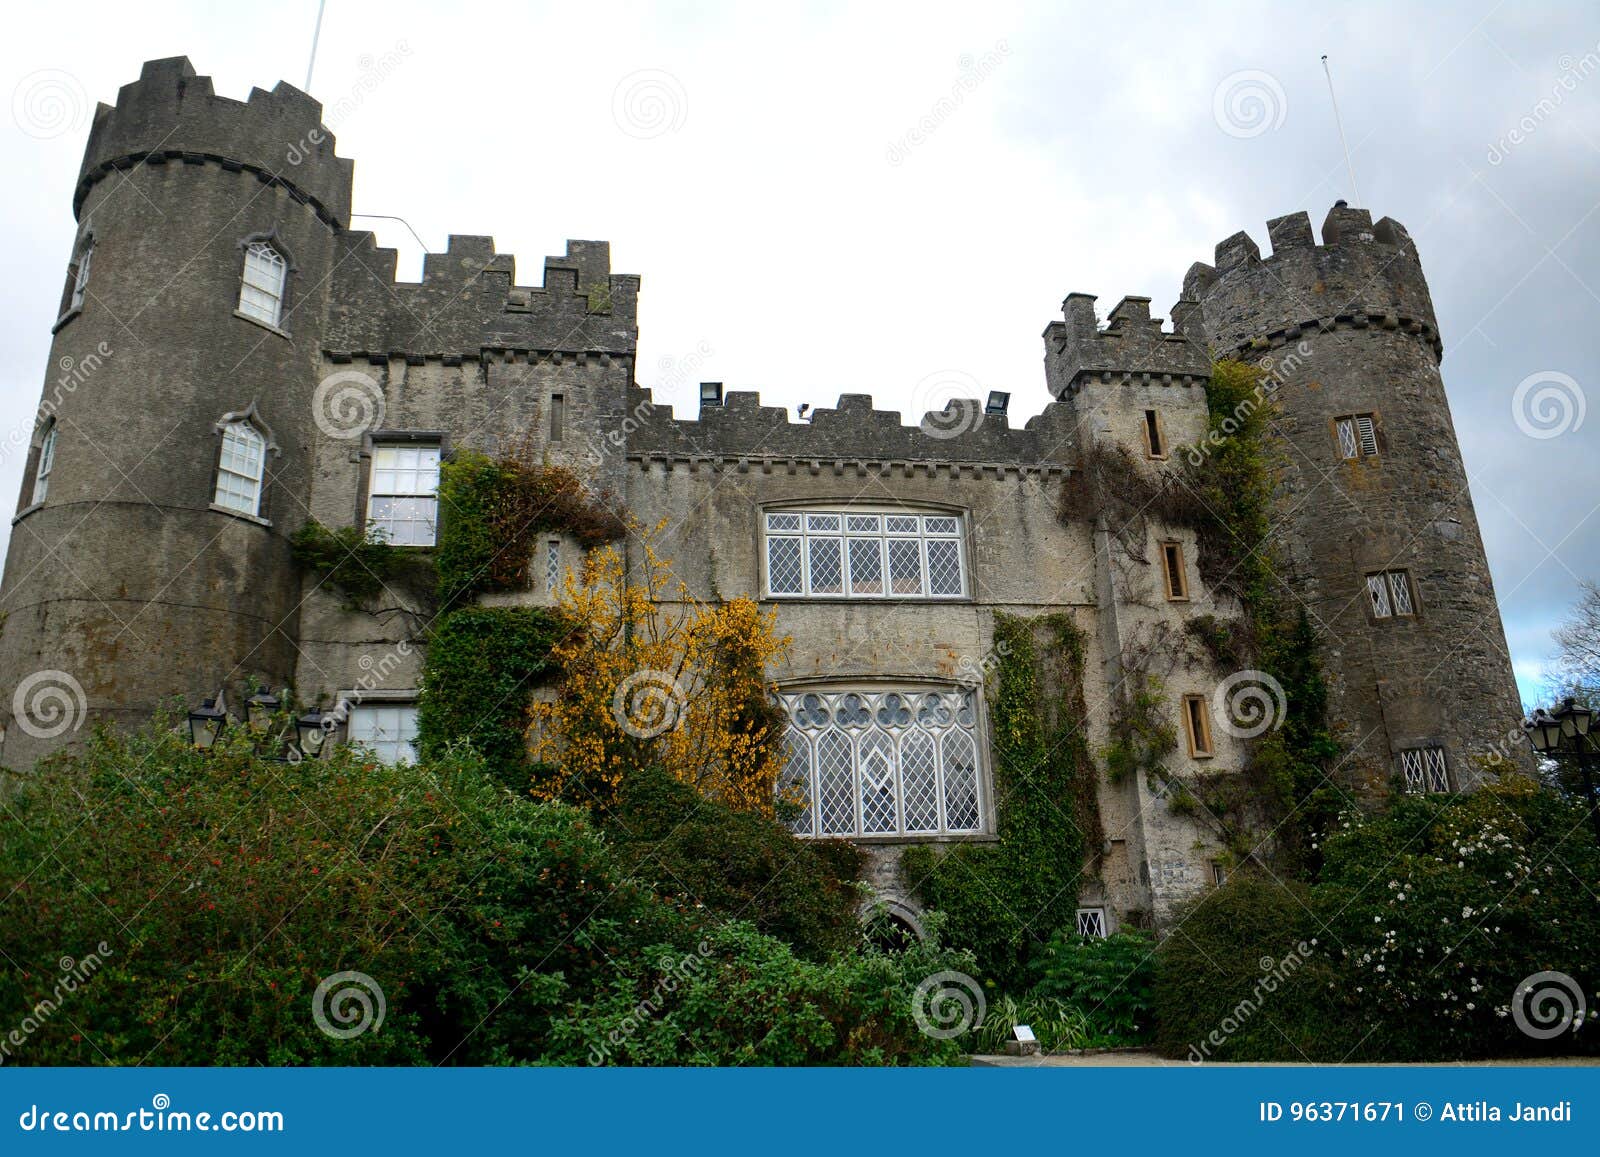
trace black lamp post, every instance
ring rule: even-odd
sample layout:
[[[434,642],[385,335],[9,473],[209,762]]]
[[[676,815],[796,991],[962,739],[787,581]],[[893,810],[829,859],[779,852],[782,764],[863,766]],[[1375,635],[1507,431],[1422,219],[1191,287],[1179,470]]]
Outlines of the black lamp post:
[[[1587,806],[1596,832],[1596,840],[1600,843],[1600,802],[1597,797],[1590,761],[1597,748],[1596,739],[1590,732],[1594,713],[1586,706],[1569,697],[1550,713],[1538,708],[1531,719],[1524,721],[1523,727],[1536,751],[1543,756],[1574,755],[1583,781]]]
[[[218,706],[216,700],[208,698],[204,700],[200,707],[189,711],[187,716],[193,746],[200,751],[210,750],[225,728],[228,720],[225,710]]]

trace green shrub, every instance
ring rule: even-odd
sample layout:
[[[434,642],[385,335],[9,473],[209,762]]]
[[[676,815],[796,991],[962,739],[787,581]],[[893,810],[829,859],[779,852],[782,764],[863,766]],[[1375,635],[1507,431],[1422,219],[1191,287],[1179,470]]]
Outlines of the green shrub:
[[[1034,963],[1039,975],[1030,997],[1059,1000],[1078,1014],[1084,1023],[1085,1036],[1092,1047],[1132,1046],[1147,1041],[1153,1029],[1155,946],[1149,934],[1133,931],[1119,932],[1105,938],[1087,938],[1062,930],[1043,948]]]
[[[823,965],[802,962],[781,942],[657,895],[635,878],[582,810],[538,803],[497,788],[466,749],[414,766],[386,766],[340,746],[321,759],[287,766],[258,758],[246,728],[233,729],[207,754],[196,753],[169,719],[133,737],[105,731],[12,785],[0,821],[0,1011],[26,1035],[19,1046],[7,1040],[7,1064],[499,1064],[585,1058],[591,1013],[618,1014],[620,992],[650,992],[662,953],[703,958],[712,978],[693,1006],[693,1034],[655,1024],[644,1036],[654,1061],[695,1064],[703,1055],[771,1062],[910,1063],[950,1058],[955,1048],[912,1031],[908,989],[947,957],[920,950],[901,958],[842,952]],[[312,1015],[313,994],[325,977],[346,971],[364,974],[381,988],[386,1010],[381,1025],[345,1041],[322,1032]],[[354,1006],[333,1003],[326,1012],[334,1028]]]
[[[1016,1025],[1025,1025],[1032,1029],[1043,1053],[1056,1053],[1095,1046],[1095,1034],[1088,1018],[1070,1002],[1056,997],[1030,993],[1020,998],[1001,996],[989,1004],[983,1022],[976,1032],[971,1045],[973,1052],[982,1055],[1002,1055]]]
[[[1591,1030],[1539,1041],[1517,1030],[1512,1012],[1515,993],[1526,978],[1543,971],[1565,972],[1587,994],[1600,982],[1595,949],[1600,923],[1592,882],[1600,878],[1600,856],[1580,809],[1527,780],[1513,777],[1461,797],[1401,797],[1382,813],[1349,816],[1322,842],[1323,868],[1315,885],[1288,885],[1243,872],[1181,915],[1159,951],[1157,1006],[1160,1046],[1168,1055],[1183,1056],[1198,1044],[1206,1060],[1435,1061],[1541,1053],[1593,1052],[1600,1044]],[[1290,956],[1305,958],[1282,982],[1262,993],[1258,986]],[[1213,1030],[1226,1039],[1208,1050],[1203,1047]]]
[[[817,958],[861,943],[859,876],[864,854],[847,840],[798,840],[782,824],[752,813],[735,810],[701,795],[695,788],[654,768],[631,773],[623,781],[615,811],[606,820],[607,831],[616,843],[618,857],[628,870],[689,906],[701,904],[713,912],[750,922],[759,930],[789,943],[800,956]]]
[[[971,956],[918,945],[903,953],[861,952],[837,955],[822,963],[802,960],[781,943],[738,921],[713,926],[690,955],[667,948],[657,953],[654,973],[619,977],[604,996],[579,1005],[553,1029],[554,1046],[544,1060],[564,1064],[836,1065],[961,1064],[973,1035],[939,1039],[922,1032],[915,1017],[919,983],[944,970],[972,971]]]

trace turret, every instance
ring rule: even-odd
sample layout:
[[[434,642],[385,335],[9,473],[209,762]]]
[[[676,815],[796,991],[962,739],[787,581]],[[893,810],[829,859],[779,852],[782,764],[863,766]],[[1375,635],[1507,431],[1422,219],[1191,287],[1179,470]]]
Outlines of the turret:
[[[1184,296],[1198,301],[1215,352],[1272,366],[1268,379],[1281,414],[1274,426],[1285,442],[1281,500],[1288,517],[1281,543],[1291,587],[1322,640],[1334,724],[1349,753],[1340,775],[1370,788],[1462,789],[1480,780],[1483,757],[1501,749],[1520,712],[1504,634],[1439,367],[1443,347],[1416,247],[1402,225],[1339,202],[1327,215],[1318,245],[1305,212],[1270,221],[1268,256],[1243,232],[1217,244],[1214,265],[1195,264],[1185,280]]]
[[[7,716],[5,762],[19,769],[100,717],[139,726],[161,702],[193,703],[226,687],[235,704],[251,680],[279,688],[292,680],[299,582],[290,562],[288,537],[305,519],[314,392],[337,233],[349,219],[351,162],[338,158],[316,100],[284,84],[241,101],[218,97],[184,58],[154,61],[95,116],[72,206],[79,224],[51,352],[52,379],[45,386],[0,595],[7,622],[0,644],[0,710]],[[73,719],[63,727],[38,692],[60,687]]]

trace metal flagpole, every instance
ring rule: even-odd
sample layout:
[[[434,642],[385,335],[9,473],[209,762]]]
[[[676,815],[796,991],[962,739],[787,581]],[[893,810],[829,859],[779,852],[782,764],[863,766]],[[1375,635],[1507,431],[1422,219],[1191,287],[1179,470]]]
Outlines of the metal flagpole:
[[[1353,203],[1359,207],[1361,201],[1350,154],[1338,106],[1327,55],[1323,54],[1321,58],[1327,80],[1329,91],[1342,148],[1343,149],[1352,190]]]
[[[308,93],[310,93],[316,57],[321,25],[326,4],[326,0],[319,0],[319,4],[304,89]]]

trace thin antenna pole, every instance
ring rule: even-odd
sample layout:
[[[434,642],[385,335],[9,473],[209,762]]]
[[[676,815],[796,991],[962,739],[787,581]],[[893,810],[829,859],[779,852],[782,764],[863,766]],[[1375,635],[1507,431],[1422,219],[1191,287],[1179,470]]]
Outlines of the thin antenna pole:
[[[424,251],[429,253],[433,252],[405,219],[399,216],[361,213],[350,213],[351,218],[357,217],[395,221],[401,223],[410,233]]]
[[[1334,114],[1351,184],[1354,203],[1359,206],[1361,201],[1349,149],[1344,130],[1328,62],[1328,57],[1325,53],[1321,58],[1328,84]]]
[[[304,91],[310,93],[323,15],[327,0],[319,0],[318,10],[309,59]]]

